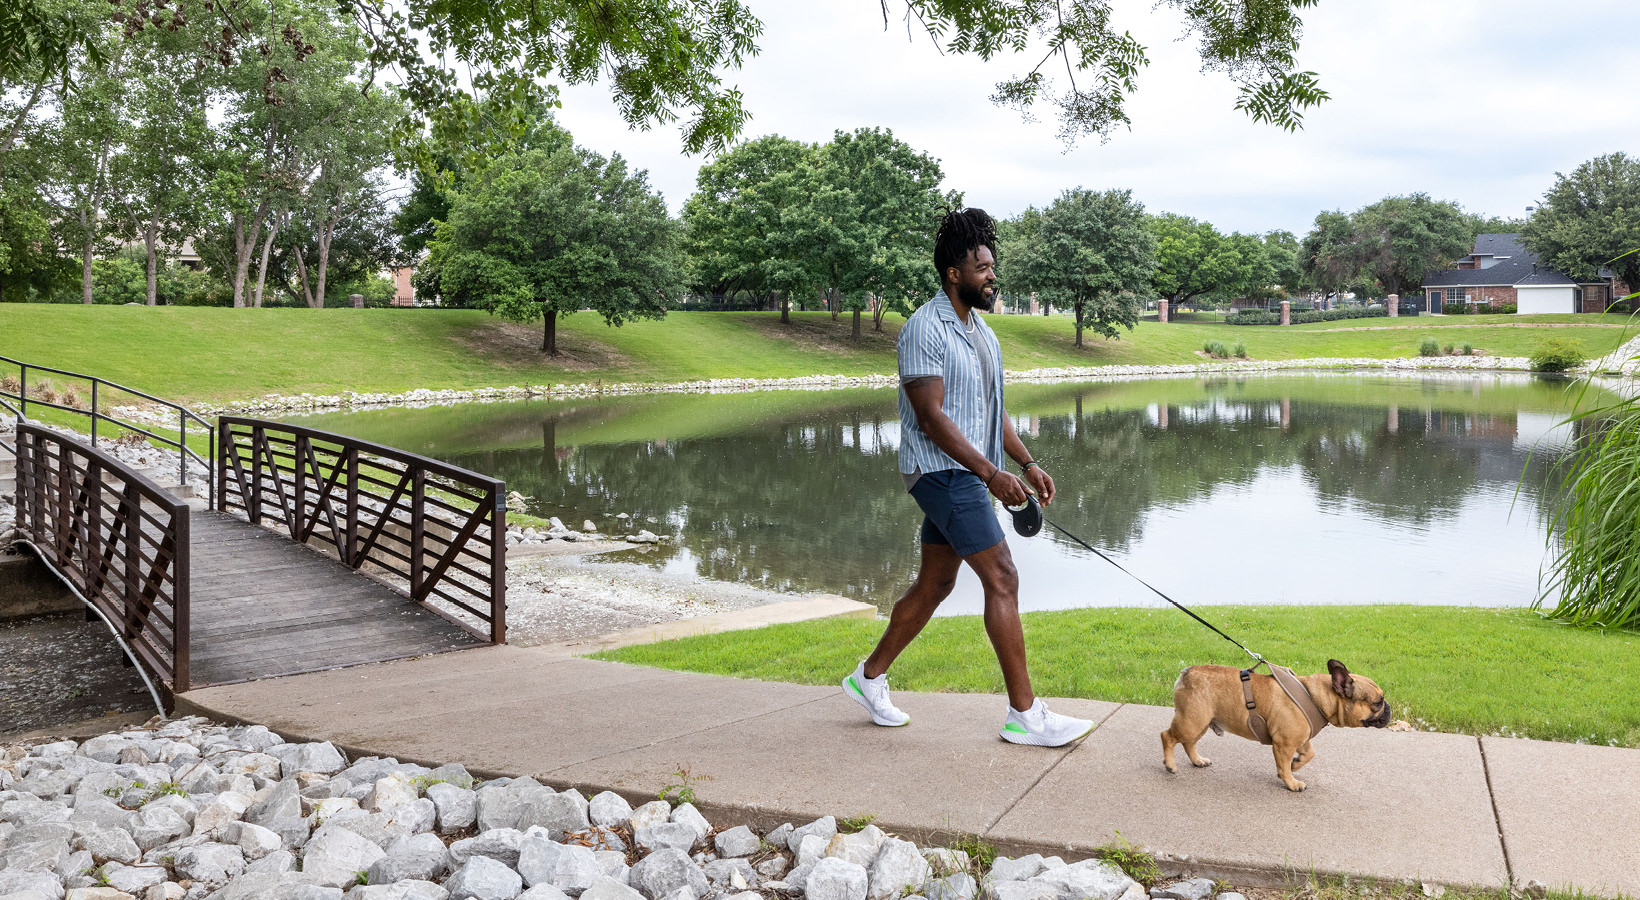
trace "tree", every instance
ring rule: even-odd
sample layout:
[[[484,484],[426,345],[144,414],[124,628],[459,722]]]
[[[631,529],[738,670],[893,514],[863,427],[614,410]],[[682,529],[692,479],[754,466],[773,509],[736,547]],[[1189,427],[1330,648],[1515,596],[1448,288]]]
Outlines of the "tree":
[[[114,180],[110,162],[126,136],[125,106],[128,86],[125,48],[117,47],[107,67],[93,69],[86,58],[79,61],[84,69],[76,75],[80,85],[71,91],[72,80],[66,77],[56,83],[53,101],[58,113],[46,139],[54,165],[47,193],[59,210],[58,222],[67,245],[76,248],[81,258],[82,303],[93,304],[93,262],[99,252],[108,249],[111,232],[106,216],[110,204],[118,199],[120,186]]]
[[[1270,267],[1270,285],[1278,288],[1287,296],[1306,288],[1302,261],[1303,250],[1296,236],[1286,230],[1272,230],[1263,235],[1263,250]]]
[[[1082,347],[1082,331],[1088,327],[1109,339],[1118,337],[1117,324],[1132,329],[1138,320],[1139,295],[1148,289],[1156,266],[1156,238],[1147,227],[1143,208],[1126,189],[1095,192],[1079,189],[1064,191],[1041,215],[1037,241],[1022,252],[1022,258],[1006,262],[1018,272],[1017,279],[1025,289],[1037,291],[1062,308],[1072,308],[1076,322],[1076,347]]]
[[[1157,243],[1156,262],[1150,286],[1160,296],[1178,305],[1203,295],[1227,298],[1245,296],[1268,285],[1267,264],[1261,242],[1255,237],[1240,235],[1225,236],[1209,223],[1176,214],[1164,213],[1147,221]]]
[[[851,133],[837,131],[833,141],[822,149],[822,169],[834,199],[847,205],[846,218],[819,216],[845,233],[826,245],[825,259],[832,289],[844,298],[853,314],[852,337],[861,338],[861,314],[873,296],[877,301],[873,311],[874,330],[880,332],[883,315],[893,305],[905,310],[914,299],[927,298],[939,287],[928,253],[940,220],[939,203],[960,203],[960,198],[941,195],[939,187],[944,175],[937,161],[895,138],[890,130],[861,128]]]
[[[696,191],[685,204],[681,217],[686,230],[686,246],[697,286],[703,293],[751,293],[779,298],[783,322],[788,322],[791,296],[820,289],[826,281],[820,260],[805,241],[814,228],[814,198],[823,188],[819,147],[771,135],[741,144],[699,170]]]
[[[1358,276],[1361,266],[1354,248],[1349,214],[1334,210],[1318,213],[1310,230],[1301,243],[1300,264],[1308,284],[1327,294],[1337,293]]]
[[[1351,216],[1352,244],[1362,272],[1373,277],[1386,292],[1404,296],[1420,291],[1425,277],[1431,269],[1443,268],[1472,249],[1473,238],[1463,212],[1454,202],[1432,200],[1427,194],[1389,197],[1365,207]]]
[[[497,159],[469,189],[454,196],[449,217],[430,244],[426,269],[433,271],[440,296],[459,305],[484,309],[518,323],[544,317],[543,352],[556,356],[557,317],[590,306],[612,327],[631,319],[663,317],[667,298],[679,296],[678,230],[660,197],[649,190],[645,172],[631,173],[618,153],[609,159],[575,146],[552,151],[534,150]]]
[[[1640,290],[1640,255],[1629,252],[1640,247],[1640,159],[1618,152],[1588,160],[1568,175],[1556,174],[1556,180],[1522,230],[1522,240],[1526,247],[1539,255],[1540,261],[1580,280],[1595,280],[1603,267],[1610,267],[1631,291]]]
[[[373,67],[397,69],[417,114],[442,135],[461,135],[472,122],[473,97],[486,96],[524,105],[556,100],[556,84],[591,84],[607,73],[615,103],[630,126],[644,128],[681,119],[687,152],[722,152],[748,120],[738,89],[724,84],[722,75],[756,53],[762,25],[740,0],[628,0],[591,4],[566,0],[460,0],[404,5],[385,0],[344,0],[340,7],[370,38]],[[1028,111],[1041,102],[1056,106],[1065,141],[1130,125],[1124,104],[1147,60],[1142,44],[1113,28],[1109,0],[881,0],[885,30],[892,10],[918,25],[948,53],[990,59],[1001,53],[1047,48],[1034,68],[1000,81],[992,100]],[[1317,0],[1269,0],[1257,4],[1165,0],[1185,14],[1185,36],[1196,36],[1203,68],[1222,72],[1241,87],[1235,105],[1256,120],[1291,130],[1301,125],[1302,111],[1329,99],[1312,72],[1297,71],[1295,56],[1302,24],[1299,13]],[[0,70],[16,61],[60,68],[81,42],[40,12],[35,0],[19,0],[0,12]],[[192,28],[225,53],[259,40],[242,4],[220,0],[178,0],[188,11],[170,22]],[[408,148],[420,128],[409,120],[398,131]],[[1067,83],[1058,91],[1045,74],[1064,67]],[[116,8],[122,22],[142,19]],[[299,66],[284,73],[300,79]]]

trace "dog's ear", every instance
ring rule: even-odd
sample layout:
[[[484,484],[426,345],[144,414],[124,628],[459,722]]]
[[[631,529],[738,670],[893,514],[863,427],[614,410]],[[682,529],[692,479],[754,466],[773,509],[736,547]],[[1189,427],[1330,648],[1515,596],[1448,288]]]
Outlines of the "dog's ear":
[[[1348,669],[1341,661],[1334,659],[1328,659],[1328,670],[1332,678],[1332,687],[1337,694],[1346,698],[1353,698],[1354,682]]]

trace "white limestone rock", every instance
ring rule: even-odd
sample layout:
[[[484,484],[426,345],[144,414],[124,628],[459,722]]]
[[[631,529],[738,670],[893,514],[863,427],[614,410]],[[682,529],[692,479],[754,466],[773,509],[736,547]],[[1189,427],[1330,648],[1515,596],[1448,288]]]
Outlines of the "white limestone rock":
[[[836,857],[827,857],[818,861],[808,876],[804,889],[807,900],[866,900],[869,882],[869,874],[865,867]]]
[[[1198,878],[1181,881],[1151,889],[1148,895],[1155,900],[1203,900],[1213,894],[1215,883],[1212,879]]]
[[[526,830],[533,826],[540,826],[548,830],[553,840],[561,840],[566,833],[583,831],[590,827],[588,815],[588,802],[577,792],[572,790],[560,793],[535,795],[523,805],[518,814],[515,827],[521,830]]]
[[[410,879],[396,882],[391,884],[355,886],[344,895],[345,900],[447,900],[449,893],[445,888],[432,881]]]
[[[631,817],[633,810],[629,803],[620,795],[611,791],[604,791],[591,798],[588,807],[588,813],[591,824],[602,827],[615,827],[626,824]]]
[[[837,833],[835,817],[831,816],[826,816],[800,827],[794,828],[787,837],[786,846],[793,849],[801,847],[801,842],[805,836],[812,835],[819,837],[824,842],[829,842]]]
[[[279,759],[281,766],[280,778],[290,779],[301,773],[335,774],[347,768],[346,758],[332,743],[324,742],[273,745],[265,753]]]
[[[95,862],[99,865],[111,861],[130,865],[138,861],[142,852],[129,832],[116,828],[98,828],[94,827],[81,833],[74,844],[76,848],[91,853]]]
[[[132,827],[132,836],[141,850],[147,851],[190,834],[192,829],[179,813],[168,807],[145,807],[138,812]]]
[[[932,880],[924,885],[924,895],[930,900],[975,900],[978,893],[977,885],[973,877],[964,871]]]
[[[528,886],[550,884],[571,897],[578,897],[604,874],[593,851],[585,847],[559,844],[545,838],[538,831],[526,836],[520,844],[517,868]]]
[[[641,829],[669,822],[672,810],[670,804],[662,800],[655,800],[644,804],[634,809],[627,822],[628,827],[634,835]]]
[[[474,837],[457,841],[449,846],[449,852],[453,865],[461,866],[475,856],[483,856],[498,860],[510,868],[518,865],[520,848],[525,835],[516,829],[502,828],[483,832]]]
[[[635,832],[634,839],[638,845],[646,850],[671,849],[689,851],[700,839],[700,835],[691,825],[684,823],[669,822],[643,828]]]
[[[1056,887],[1043,881],[1028,880],[1024,881],[988,881],[983,894],[985,900],[1055,900],[1057,893]]]
[[[651,900],[662,900],[681,887],[688,887],[696,897],[704,896],[710,888],[704,873],[684,851],[673,849],[661,849],[653,852],[633,866],[629,875],[630,885]]]
[[[919,890],[932,874],[932,868],[913,843],[889,837],[881,843],[869,871],[868,896],[872,898],[897,898],[908,889]]]
[[[1051,869],[1036,876],[1035,880],[1054,886],[1058,900],[1118,900],[1136,882],[1116,867],[1104,861],[1089,859],[1060,868]]]
[[[125,866],[118,864],[110,863],[103,867],[103,875],[108,885],[131,894],[136,894],[152,886],[164,883],[168,880],[166,870],[163,866],[151,865]]]
[[[1039,854],[1031,854],[1018,858],[998,857],[993,863],[988,880],[998,882],[1023,881],[1031,878],[1043,871],[1043,857]]]
[[[789,823],[784,823],[766,834],[763,839],[772,846],[778,849],[786,849],[788,845],[788,838],[794,832],[794,827]]]
[[[692,803],[683,803],[676,807],[670,815],[670,822],[686,825],[695,831],[698,840],[704,840],[711,831],[711,827],[709,823]]]
[[[194,818],[193,827],[196,833],[214,837],[221,835],[228,824],[240,822],[254,802],[252,796],[230,791],[218,795],[199,809]]]
[[[514,900],[523,890],[523,878],[510,867],[488,856],[474,856],[454,872],[445,885],[451,900]]]
[[[379,812],[391,811],[420,798],[420,792],[412,782],[411,777],[399,772],[394,772],[374,782],[374,790],[369,799],[361,806],[369,810]]]
[[[747,857],[757,852],[762,846],[763,842],[748,826],[740,825],[714,835],[713,844],[719,856],[728,858],[737,857]]]
[[[460,787],[452,783],[436,783],[427,788],[424,799],[430,800],[435,808],[435,827],[442,833],[454,832],[473,826],[477,818],[477,795],[474,791]]]
[[[643,895],[628,885],[608,876],[604,876],[596,880],[582,895],[580,900],[644,900]]]
[[[357,876],[385,855],[383,849],[375,843],[357,833],[337,825],[325,825],[318,830],[302,849],[302,873],[311,877],[312,882],[319,885],[340,888],[357,883]]]

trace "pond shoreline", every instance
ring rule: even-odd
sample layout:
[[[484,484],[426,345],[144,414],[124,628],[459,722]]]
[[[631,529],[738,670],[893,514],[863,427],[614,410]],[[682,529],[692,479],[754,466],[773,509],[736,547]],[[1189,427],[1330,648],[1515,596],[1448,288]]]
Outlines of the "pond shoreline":
[[[639,382],[537,385],[471,389],[416,389],[395,393],[346,391],[339,394],[268,395],[260,398],[195,408],[202,415],[265,415],[407,406],[448,405],[533,399],[678,393],[740,393],[764,390],[827,390],[895,387],[897,376],[885,374],[864,376],[820,375],[762,379],[730,378],[676,382]],[[1439,372],[1530,373],[1529,357],[1478,356],[1439,356],[1383,359],[1362,358],[1231,361],[1194,364],[1137,365],[1044,368],[1005,372],[1008,383],[1042,383],[1060,381],[1108,381],[1150,377],[1253,374],[1281,371],[1423,373]],[[1640,352],[1640,338],[1583,368],[1570,371],[1573,375],[1604,374],[1636,375],[1637,367],[1631,357]],[[143,411],[133,407],[119,407],[115,414],[139,418]]]

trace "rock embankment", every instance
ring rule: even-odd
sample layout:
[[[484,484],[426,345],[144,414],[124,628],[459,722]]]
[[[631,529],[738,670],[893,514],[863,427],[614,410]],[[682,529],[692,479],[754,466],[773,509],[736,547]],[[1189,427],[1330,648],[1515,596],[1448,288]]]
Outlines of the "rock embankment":
[[[635,808],[619,794],[554,790],[529,777],[478,782],[458,763],[430,768],[376,757],[349,760],[330,743],[287,743],[261,726],[223,727],[193,718],[90,738],[0,748],[0,899],[27,900],[632,900],[1207,900],[1216,883],[1200,878],[1149,890],[1107,861],[1031,857],[997,859],[986,871],[957,849],[919,847],[871,825],[844,835],[832,816],[759,834],[746,826],[715,827],[691,804],[653,800]]]

